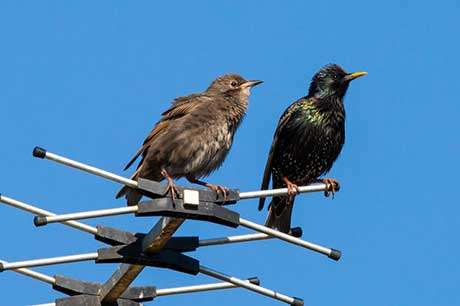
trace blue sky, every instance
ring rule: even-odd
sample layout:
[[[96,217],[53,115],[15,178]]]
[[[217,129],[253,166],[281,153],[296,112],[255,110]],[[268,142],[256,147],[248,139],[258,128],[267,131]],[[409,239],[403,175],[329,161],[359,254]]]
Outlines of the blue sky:
[[[280,114],[293,101],[305,94],[311,77],[322,65],[332,62],[341,64],[348,70],[367,70],[369,75],[352,83],[346,98],[347,122],[345,148],[329,175],[342,181],[342,189],[332,201],[319,194],[298,196],[292,224],[304,227],[304,239],[343,250],[343,259],[338,262],[280,241],[269,241],[201,249],[193,255],[205,265],[239,277],[260,276],[263,286],[306,299],[306,305],[387,305],[460,305],[459,284],[460,268],[455,256],[460,252],[457,235],[460,224],[456,186],[460,148],[458,114],[460,4],[454,0],[435,4],[431,1],[321,1],[258,2],[172,1],[157,3],[149,1],[124,2],[118,1],[1,1],[0,6],[0,94],[1,104],[0,193],[60,213],[121,206],[125,203],[113,199],[119,185],[46,161],[36,160],[31,155],[32,147],[40,145],[54,152],[121,174],[124,166],[162,112],[174,97],[204,90],[213,78],[226,72],[237,72],[249,79],[261,79],[266,82],[254,89],[247,116],[236,136],[233,148],[223,167],[208,180],[247,191],[258,189],[273,132]],[[91,252],[102,246],[88,235],[58,224],[36,229],[31,215],[0,204],[0,258],[9,261]],[[0,273],[1,305],[20,305],[50,302],[58,295],[48,286],[12,272]],[[241,289],[156,299],[155,305],[274,305],[278,302]],[[93,281],[105,281],[117,266],[80,263],[36,269],[49,274],[61,274]],[[193,277],[153,268],[142,273],[135,283],[167,287],[214,282],[206,276]],[[189,220],[178,233],[206,238],[247,232]],[[99,223],[145,233],[156,220],[126,216],[87,221],[94,225]],[[257,212],[257,201],[242,201],[235,208],[243,217],[262,223],[267,213]]]

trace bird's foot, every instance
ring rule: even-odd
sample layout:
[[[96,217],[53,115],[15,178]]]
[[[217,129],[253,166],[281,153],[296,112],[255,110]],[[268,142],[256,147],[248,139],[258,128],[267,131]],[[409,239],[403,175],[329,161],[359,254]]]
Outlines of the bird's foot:
[[[208,183],[206,183],[203,185],[210,189],[218,193],[222,193],[224,197],[224,201],[226,201],[229,190],[228,188],[220,185],[216,185]]]
[[[289,198],[291,198],[295,197],[299,192],[299,190],[298,185],[295,184],[290,181],[287,177],[283,177],[283,179],[285,183],[288,190],[287,196],[288,194]]]
[[[339,182],[337,180],[330,178],[323,178],[325,179],[320,179],[320,182],[326,184],[326,191],[325,189],[324,194],[327,198],[331,193],[332,195],[333,200],[334,198],[335,192],[339,190],[340,186]]]
[[[161,173],[167,180],[168,181],[167,186],[165,189],[164,195],[171,193],[171,197],[174,203],[176,197],[180,195],[180,193],[173,179],[168,173],[167,171],[163,169],[161,172]]]

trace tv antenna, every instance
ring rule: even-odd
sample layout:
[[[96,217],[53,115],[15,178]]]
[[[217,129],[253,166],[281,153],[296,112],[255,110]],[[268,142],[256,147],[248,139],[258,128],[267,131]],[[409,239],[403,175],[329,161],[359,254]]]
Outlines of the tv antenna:
[[[198,260],[186,254],[203,247],[277,238],[284,241],[324,255],[333,260],[338,261],[342,255],[340,251],[300,239],[302,232],[301,228],[294,228],[287,234],[256,223],[241,217],[239,213],[231,210],[227,207],[246,199],[287,195],[287,188],[242,192],[236,189],[230,190],[225,199],[222,194],[208,190],[178,186],[179,196],[172,200],[169,194],[164,194],[165,186],[157,182],[145,179],[133,180],[47,151],[37,146],[33,151],[33,156],[53,161],[136,189],[150,199],[133,206],[70,213],[60,215],[0,194],[0,202],[34,214],[34,224],[38,227],[57,222],[92,235],[97,240],[106,245],[100,249],[87,253],[12,262],[0,260],[0,271],[13,271],[51,285],[54,290],[65,294],[69,297],[57,298],[53,303],[41,305],[72,306],[77,305],[100,306],[110,305],[133,306],[164,296],[204,291],[238,288],[243,288],[279,301],[292,305],[304,305],[303,299],[284,294],[261,286],[258,277],[242,279],[223,273],[204,265]],[[96,264],[115,263],[120,264],[109,279],[101,284],[58,275],[51,276],[28,269],[34,267],[60,264],[94,260]],[[193,275],[204,274],[221,282],[170,288],[157,288],[153,286],[136,287],[130,285],[145,267],[158,267]],[[179,237],[173,236],[177,229],[188,219],[206,221],[232,228],[245,227],[257,233],[208,239],[201,239],[196,236]],[[146,233],[134,233],[101,225],[94,227],[78,221],[85,219],[112,216],[130,214],[136,217],[160,216],[159,221]],[[299,193],[326,191],[331,187],[323,183],[318,183],[299,187]]]

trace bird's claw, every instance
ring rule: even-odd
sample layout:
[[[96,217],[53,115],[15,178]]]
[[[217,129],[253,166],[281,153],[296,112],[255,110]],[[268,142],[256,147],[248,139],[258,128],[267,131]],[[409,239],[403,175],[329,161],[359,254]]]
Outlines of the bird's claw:
[[[286,185],[288,190],[287,195],[291,198],[295,197],[296,195],[300,193],[298,185],[297,185],[293,183],[288,180],[285,180]]]
[[[173,203],[180,194],[179,190],[178,189],[174,183],[168,182],[168,183],[165,189],[164,194],[165,195],[169,193],[171,193],[171,197],[173,201]]]
[[[168,174],[166,170],[162,170],[161,173],[167,180],[168,182],[164,192],[164,195],[171,193],[171,197],[174,203],[176,199],[180,194],[179,190],[176,185],[174,181],[170,175]]]
[[[227,199],[227,198],[229,190],[228,188],[220,185],[216,185],[208,183],[207,182],[206,187],[207,187],[212,190],[218,193],[222,193],[224,197],[224,203]]]
[[[334,198],[335,192],[339,190],[340,185],[338,181],[334,179],[330,178],[325,178],[320,180],[322,181],[325,185],[326,183],[326,190],[324,191],[324,195],[327,197],[329,197],[331,193],[332,195],[333,200]]]

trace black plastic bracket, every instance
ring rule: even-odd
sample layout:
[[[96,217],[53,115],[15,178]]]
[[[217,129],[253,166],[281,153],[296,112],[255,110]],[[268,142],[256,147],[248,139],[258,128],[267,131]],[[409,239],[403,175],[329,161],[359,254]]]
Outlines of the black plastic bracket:
[[[92,306],[109,306],[104,303],[104,304],[100,301],[98,296],[88,295],[78,295],[64,298],[56,299],[54,304],[57,306],[75,306],[79,305]],[[110,306],[140,306],[141,304],[132,300],[118,299],[114,303],[110,303]]]
[[[194,251],[199,245],[199,241],[198,237],[172,237],[161,251],[153,254],[147,254],[143,253],[142,242],[146,234],[135,234],[108,227],[98,226],[98,231],[95,237],[98,240],[114,246],[107,248],[102,248],[98,250],[98,256],[95,263],[119,263],[136,264],[164,268],[168,268],[177,271],[195,275],[199,273],[199,261],[191,257],[185,255],[180,252]]]
[[[128,245],[116,246],[109,248],[98,249],[98,258],[96,259],[96,263],[124,263],[158,267],[171,269],[180,272],[196,275],[199,273],[199,261],[193,258],[177,252],[169,250],[162,250],[157,253],[145,255],[142,251],[141,244],[137,243]]]
[[[146,234],[140,233],[134,233],[127,232],[114,228],[97,225],[97,234],[95,235],[95,239],[102,242],[112,246],[122,245],[126,245],[134,243],[138,241],[142,241]],[[166,250],[170,250],[182,253],[183,252],[188,252],[195,251],[199,246],[199,237],[195,236],[187,236],[183,237],[171,237],[162,249]]]
[[[82,304],[85,305],[100,305],[93,303],[94,299],[92,297],[98,298],[102,285],[98,283],[82,281],[59,275],[54,275],[55,281],[53,285],[53,289],[62,293],[75,297],[74,299],[59,299],[61,303],[68,303],[63,305],[82,305],[77,302],[80,301],[88,301],[88,304]],[[134,302],[144,302],[153,300],[156,296],[156,288],[151,286],[147,287],[130,287],[120,296],[119,300],[126,300]],[[58,304],[58,300],[56,300],[56,304]]]
[[[230,189],[227,193],[225,200],[222,193],[217,192],[209,190],[196,188],[185,188],[182,186],[176,186],[179,192],[178,199],[184,199],[184,190],[191,190],[199,192],[199,201],[210,202],[218,203],[222,205],[235,204],[239,199],[239,189]],[[140,178],[138,180],[138,189],[145,195],[151,198],[158,198],[171,197],[170,193],[165,193],[166,185],[162,184],[158,182],[146,179]]]
[[[93,295],[97,295],[100,288],[100,284],[92,282],[86,282],[59,275],[54,275],[55,281],[53,285],[53,289],[55,290],[71,296],[80,294]]]
[[[199,205],[193,207],[185,206],[183,200],[179,199],[172,200],[171,198],[160,198],[145,202],[138,203],[138,211],[136,212],[136,216],[166,216],[207,221],[235,228],[239,226],[239,214],[233,211],[227,209],[219,205],[209,202],[200,201]]]
[[[58,306],[69,306],[82,305],[101,306],[98,296],[90,295],[75,295],[77,296],[73,296],[64,298],[60,298],[55,300],[55,305]]]

